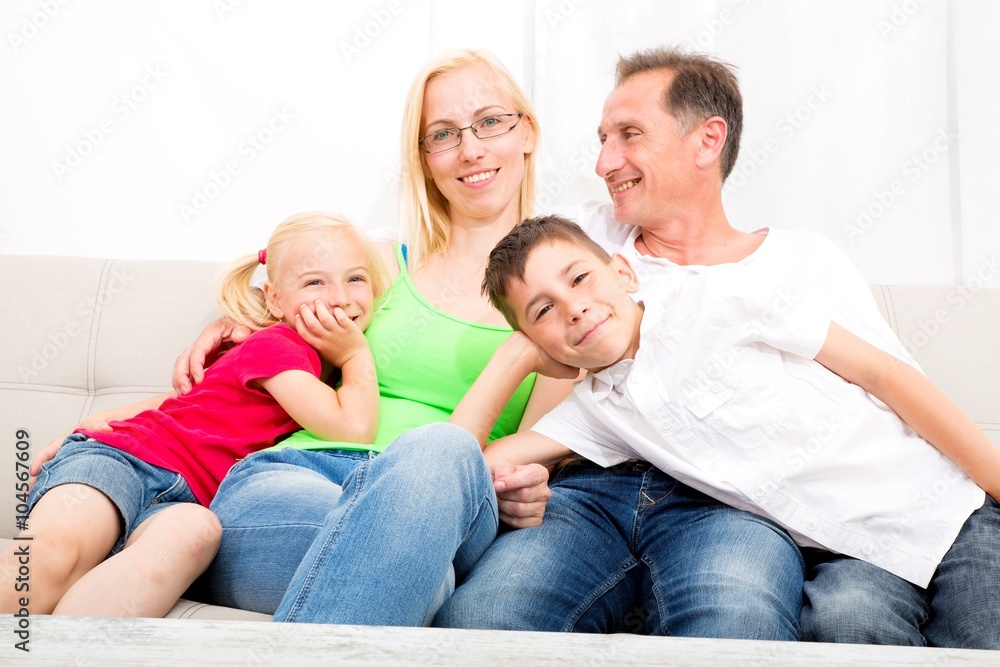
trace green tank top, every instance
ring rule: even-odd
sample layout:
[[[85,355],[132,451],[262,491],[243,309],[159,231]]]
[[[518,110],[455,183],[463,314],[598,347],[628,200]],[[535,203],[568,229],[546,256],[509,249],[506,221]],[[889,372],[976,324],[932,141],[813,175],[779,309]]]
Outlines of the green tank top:
[[[512,329],[465,321],[435,308],[420,295],[408,273],[402,248],[396,247],[400,273],[392,287],[388,300],[374,316],[365,334],[374,355],[380,395],[380,421],[374,444],[369,445],[323,441],[306,431],[297,431],[274,448],[295,447],[301,449],[343,449],[381,452],[400,435],[414,428],[431,423],[446,421],[500,344],[511,335]],[[491,440],[516,432],[535,381],[534,373],[521,383],[498,419],[490,435]]]

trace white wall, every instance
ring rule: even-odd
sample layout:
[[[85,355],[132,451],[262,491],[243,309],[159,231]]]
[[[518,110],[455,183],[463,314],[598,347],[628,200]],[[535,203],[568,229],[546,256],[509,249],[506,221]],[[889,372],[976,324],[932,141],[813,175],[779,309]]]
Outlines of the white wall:
[[[294,211],[336,209],[369,228],[394,226],[399,127],[404,96],[415,73],[430,54],[456,46],[484,47],[496,52],[533,96],[543,127],[540,205],[607,197],[593,170],[596,127],[618,53],[671,42],[716,54],[739,67],[747,115],[740,159],[724,193],[731,221],[744,230],[767,225],[820,231],[846,249],[870,282],[1000,285],[1000,236],[989,185],[1000,180],[1000,140],[992,122],[999,106],[1000,49],[992,33],[1000,18],[1000,3],[965,0],[724,0],[711,1],[509,0],[497,10],[458,0],[368,0],[355,2],[238,0],[91,0],[6,0],[0,14],[0,254],[27,254],[228,259],[261,246],[276,223]]]

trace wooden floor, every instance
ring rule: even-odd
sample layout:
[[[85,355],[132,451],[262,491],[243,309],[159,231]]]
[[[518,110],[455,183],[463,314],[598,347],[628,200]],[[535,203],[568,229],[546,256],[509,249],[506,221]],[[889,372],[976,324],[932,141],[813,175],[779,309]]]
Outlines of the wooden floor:
[[[249,667],[260,665],[494,665],[513,667],[524,665],[591,665],[600,666],[672,664],[677,665],[745,665],[810,667],[816,665],[933,665],[939,667],[953,665],[1000,666],[1000,652],[752,641],[641,637],[629,635],[574,635],[558,633],[505,632],[266,623],[242,621],[208,621],[161,619],[115,619],[39,617],[30,618],[30,654],[17,650],[14,619],[8,615],[0,624],[6,646],[0,646],[0,664],[101,666],[108,665],[209,665]]]

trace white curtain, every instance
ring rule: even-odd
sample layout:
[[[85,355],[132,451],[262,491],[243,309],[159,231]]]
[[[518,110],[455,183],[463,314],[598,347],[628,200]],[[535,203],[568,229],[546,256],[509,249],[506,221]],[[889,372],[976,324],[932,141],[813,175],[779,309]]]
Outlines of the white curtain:
[[[619,54],[666,43],[711,53],[737,66],[744,96],[745,125],[740,158],[723,194],[730,219],[741,230],[769,226],[820,231],[848,252],[870,282],[1000,286],[1000,235],[989,194],[1000,176],[1000,141],[992,121],[998,109],[1000,1],[992,0],[530,0],[484,5],[456,0],[368,0],[361,2],[234,0],[125,1],[10,0],[0,12],[5,37],[0,59],[0,253],[227,259],[260,246],[276,223],[294,211],[323,208],[341,211],[367,227],[394,227],[401,109],[411,79],[428,55],[457,46],[479,46],[496,52],[533,96],[543,129],[539,205],[607,199],[593,168],[598,149],[594,133]]]

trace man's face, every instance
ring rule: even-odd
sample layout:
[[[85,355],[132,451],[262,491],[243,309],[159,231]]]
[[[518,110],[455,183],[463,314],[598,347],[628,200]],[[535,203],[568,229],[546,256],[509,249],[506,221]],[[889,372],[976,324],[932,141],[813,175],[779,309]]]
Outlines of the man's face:
[[[508,289],[507,300],[516,315],[519,329],[555,360],[570,366],[596,371],[607,367],[623,359],[633,357],[637,348],[642,310],[628,295],[637,288],[635,276],[625,259],[617,254],[609,265],[585,248],[567,241],[553,241],[534,247],[526,263],[523,283],[514,279]]]
[[[657,70],[634,75],[614,89],[607,98],[598,132],[602,145],[595,171],[606,183],[615,208],[615,216],[620,222],[642,226],[667,218],[693,194],[692,178],[699,141],[697,133],[691,132],[684,137],[679,134],[677,119],[663,108],[664,92],[674,76],[669,71]]]

